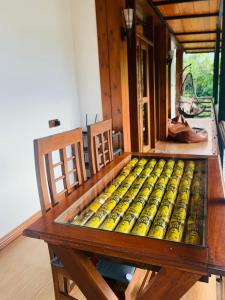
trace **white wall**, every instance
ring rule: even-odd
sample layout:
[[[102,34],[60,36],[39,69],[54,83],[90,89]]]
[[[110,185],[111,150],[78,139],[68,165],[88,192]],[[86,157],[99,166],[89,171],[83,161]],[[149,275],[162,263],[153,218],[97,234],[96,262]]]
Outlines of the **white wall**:
[[[78,92],[80,101],[81,115],[82,127],[86,126],[85,118],[86,112],[88,115],[88,124],[95,122],[95,115],[98,114],[98,121],[102,120],[102,108],[100,84],[99,64],[98,55],[98,49],[97,32],[96,23],[95,0],[73,0],[73,26],[74,46],[76,61],[76,68]]]
[[[82,116],[87,108],[90,112],[99,111],[100,96],[97,49],[94,0],[0,0],[0,114],[0,135],[1,139],[0,154],[0,236],[3,236],[40,209],[36,183],[33,154],[33,139],[80,126],[80,105],[82,109]],[[62,125],[55,129],[48,129],[48,119],[59,118]],[[79,13],[88,13],[84,21],[80,15],[79,20],[75,20]],[[98,102],[87,107],[87,103],[93,99]],[[86,31],[89,36],[83,40]],[[92,58],[92,45],[94,53]]]

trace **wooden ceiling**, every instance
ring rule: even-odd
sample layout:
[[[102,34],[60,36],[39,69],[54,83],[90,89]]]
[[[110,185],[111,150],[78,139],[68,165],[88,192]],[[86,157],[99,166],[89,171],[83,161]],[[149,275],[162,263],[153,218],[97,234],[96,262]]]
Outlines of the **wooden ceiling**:
[[[216,31],[218,19],[220,4],[220,0],[151,0],[146,0],[150,5],[150,2],[159,11],[162,16],[164,20],[169,26],[176,37],[179,43],[181,43],[185,51],[189,53],[192,52],[206,52],[211,51],[215,49]]]

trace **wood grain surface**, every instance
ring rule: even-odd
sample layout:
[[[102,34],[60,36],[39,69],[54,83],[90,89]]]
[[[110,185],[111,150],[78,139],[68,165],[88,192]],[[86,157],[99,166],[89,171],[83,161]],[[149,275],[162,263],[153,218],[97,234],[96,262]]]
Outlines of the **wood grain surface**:
[[[0,295],[1,300],[10,300],[14,299],[19,300],[54,300],[54,294],[50,263],[49,262],[49,255],[47,245],[43,241],[24,237],[20,237],[0,252],[0,266],[1,264],[0,273]],[[185,300],[225,300],[225,295],[224,290],[225,284],[217,283],[219,287],[217,292],[216,287],[216,279],[213,275],[209,280],[209,284],[198,282],[180,299]],[[79,300],[86,300],[86,298],[77,287],[72,290],[72,295]],[[24,253],[32,253],[32,255],[24,255]],[[139,279],[143,279],[138,273]],[[127,300],[133,300],[133,298],[127,298]]]
[[[24,234],[28,236],[43,239],[52,244],[58,245],[91,252],[101,256],[107,256],[119,261],[129,262],[137,266],[149,266],[154,265],[166,267],[173,267],[182,270],[200,274],[215,273],[225,274],[225,263],[223,247],[223,239],[225,232],[223,230],[224,222],[223,218],[224,204],[223,200],[224,196],[222,186],[222,179],[220,173],[218,157],[208,157],[209,170],[208,191],[208,248],[198,247],[180,243],[176,243],[139,237],[113,232],[108,232],[87,228],[69,226],[55,223],[55,218],[77,200],[81,207],[83,201],[92,201],[90,194],[94,195],[96,191],[94,187],[99,190],[99,186],[103,186],[112,179],[112,175],[120,162],[120,169],[131,154],[123,154],[123,156],[109,164],[103,171],[98,173],[98,176],[104,175],[101,179],[94,177],[91,181],[84,184],[82,188],[83,194],[79,189],[75,192],[74,196],[61,203],[51,211],[27,229]],[[172,157],[169,154],[149,154],[149,157],[155,156]],[[189,158],[197,156],[188,155],[184,156]],[[216,219],[217,222],[211,221]],[[185,157],[181,155],[177,157]],[[89,188],[92,188],[90,193]]]

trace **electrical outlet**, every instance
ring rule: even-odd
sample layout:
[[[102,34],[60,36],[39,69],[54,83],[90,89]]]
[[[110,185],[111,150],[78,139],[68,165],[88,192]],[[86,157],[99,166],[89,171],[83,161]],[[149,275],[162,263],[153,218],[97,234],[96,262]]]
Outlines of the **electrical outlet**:
[[[50,128],[56,127],[61,125],[61,123],[59,119],[52,119],[54,120],[50,120],[48,121],[49,125],[49,129]]]

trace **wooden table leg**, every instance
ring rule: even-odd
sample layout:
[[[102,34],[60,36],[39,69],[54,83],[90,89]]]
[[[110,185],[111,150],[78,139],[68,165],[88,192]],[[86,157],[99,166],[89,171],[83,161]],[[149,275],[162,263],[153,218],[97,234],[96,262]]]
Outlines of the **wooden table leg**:
[[[61,300],[61,295],[66,292],[66,288],[67,288],[66,284],[65,279],[62,275],[58,273],[55,266],[51,265],[52,274],[54,287],[55,299],[57,300]],[[55,256],[53,251],[49,245],[48,244],[50,260],[52,260],[54,257]]]
[[[140,293],[144,288],[150,277],[152,273],[151,271],[144,269],[142,269],[136,268],[131,281],[128,286],[125,292],[125,299],[128,300],[135,300],[138,293]]]
[[[78,286],[87,299],[96,300],[118,300],[117,297],[98,271],[97,271],[95,267],[88,257],[81,252],[82,251],[77,251],[59,246],[51,245],[51,247],[56,255],[59,257],[67,271]]]
[[[196,274],[188,272],[170,268],[161,268],[159,272],[150,280],[148,285],[144,289],[137,297],[137,300],[147,300],[151,299],[158,300],[164,300],[168,299],[177,300],[181,298],[204,274]]]

